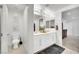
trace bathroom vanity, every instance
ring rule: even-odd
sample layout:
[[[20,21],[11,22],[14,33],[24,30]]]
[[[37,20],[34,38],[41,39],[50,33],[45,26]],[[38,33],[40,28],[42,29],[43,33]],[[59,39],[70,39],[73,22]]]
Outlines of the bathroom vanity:
[[[42,50],[56,43],[56,29],[55,29],[55,19],[54,19],[54,14],[49,10],[44,7],[38,6],[39,5],[35,6],[36,7],[34,11],[34,19],[33,22],[34,22],[34,32],[33,32],[33,53],[35,53],[41,50]],[[50,11],[50,14],[49,14]],[[37,7],[38,6],[38,7]],[[51,13],[52,13],[52,14]],[[50,15],[51,14],[51,15]],[[53,15],[53,16],[52,16]]]
[[[56,33],[55,29],[51,29],[49,32],[43,33],[39,33],[41,32],[34,33],[33,42],[34,40],[34,47],[33,51],[34,53],[44,49],[55,43],[56,43]]]

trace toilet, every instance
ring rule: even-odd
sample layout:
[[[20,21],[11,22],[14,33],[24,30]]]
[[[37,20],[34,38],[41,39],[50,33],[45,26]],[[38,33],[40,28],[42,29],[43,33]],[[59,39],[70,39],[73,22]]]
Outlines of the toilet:
[[[18,32],[13,32],[12,35],[12,48],[15,49],[19,48],[20,36]]]
[[[12,42],[13,47],[14,49],[19,48],[19,44],[20,40],[16,39],[15,38]]]

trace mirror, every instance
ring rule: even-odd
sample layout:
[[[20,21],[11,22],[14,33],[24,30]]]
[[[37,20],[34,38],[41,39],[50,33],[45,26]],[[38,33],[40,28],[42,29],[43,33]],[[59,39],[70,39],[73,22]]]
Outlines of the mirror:
[[[45,20],[41,19],[39,21],[39,31],[41,32],[45,32],[45,26],[44,21]]]

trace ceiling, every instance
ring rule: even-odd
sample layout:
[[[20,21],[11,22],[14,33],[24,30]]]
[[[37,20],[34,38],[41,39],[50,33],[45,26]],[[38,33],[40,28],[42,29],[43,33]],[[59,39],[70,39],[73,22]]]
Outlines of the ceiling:
[[[73,5],[71,4],[44,4],[42,5],[54,11],[57,11],[68,6]]]
[[[62,19],[67,21],[71,21],[71,20],[75,21],[73,20],[79,20],[79,7],[78,7],[71,9],[67,11],[62,12]]]

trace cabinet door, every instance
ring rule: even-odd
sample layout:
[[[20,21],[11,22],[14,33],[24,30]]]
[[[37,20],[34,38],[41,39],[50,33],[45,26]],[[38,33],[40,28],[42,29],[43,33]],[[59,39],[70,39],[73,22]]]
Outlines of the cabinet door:
[[[56,34],[57,33],[54,32],[50,33],[50,38],[51,42],[49,43],[56,43]]]
[[[49,46],[49,35],[47,34],[43,34],[45,35],[41,35],[40,42],[40,49],[43,49]]]
[[[56,39],[55,38],[55,32],[53,32],[43,35],[39,36],[41,37],[40,40],[40,49],[43,49],[50,46],[50,45],[54,44]]]
[[[39,43],[40,45],[39,40],[39,36],[34,36],[33,41],[34,39],[34,47],[33,51],[34,53],[38,51],[39,51]]]

